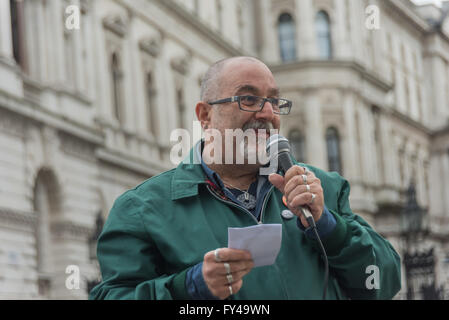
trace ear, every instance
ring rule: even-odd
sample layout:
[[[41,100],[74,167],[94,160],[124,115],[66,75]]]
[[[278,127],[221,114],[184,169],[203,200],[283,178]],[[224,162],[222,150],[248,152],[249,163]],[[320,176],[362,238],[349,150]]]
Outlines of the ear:
[[[195,110],[197,118],[200,121],[203,128],[203,130],[206,126],[210,128],[211,119],[212,113],[212,107],[208,104],[204,102],[198,102]]]

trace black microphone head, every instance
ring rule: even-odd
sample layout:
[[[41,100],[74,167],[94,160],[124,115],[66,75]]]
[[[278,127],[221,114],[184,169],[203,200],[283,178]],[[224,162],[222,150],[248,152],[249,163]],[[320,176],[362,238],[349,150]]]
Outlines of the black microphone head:
[[[267,139],[266,147],[266,151],[269,158],[271,159],[276,156],[280,153],[282,152],[286,152],[290,153],[290,147],[288,139],[278,134],[274,134]]]
[[[277,154],[282,151],[285,151],[290,152],[290,145],[287,139],[279,134],[274,134],[268,138],[267,141],[267,154],[272,155],[273,151]]]
[[[284,171],[284,175],[293,165],[292,159],[291,158],[289,141],[285,137],[276,134],[267,139],[267,156],[270,160],[270,167],[277,167],[277,171]]]

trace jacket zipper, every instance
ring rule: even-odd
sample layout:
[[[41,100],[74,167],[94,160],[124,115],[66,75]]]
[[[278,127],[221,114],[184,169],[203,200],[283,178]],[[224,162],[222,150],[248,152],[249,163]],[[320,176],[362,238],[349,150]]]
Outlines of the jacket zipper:
[[[258,224],[262,224],[263,216],[266,205],[271,194],[273,192],[274,186],[272,186],[265,197],[261,210],[260,218],[259,222],[252,213],[246,209],[230,201],[224,200],[219,197],[211,190],[209,185],[206,185],[207,188],[212,195],[218,200],[234,207],[240,209],[251,216],[254,221]],[[274,267],[278,273],[281,280],[282,291],[284,292],[284,296],[288,298],[289,296],[286,289],[285,285],[284,280],[278,266],[274,262]]]
[[[211,190],[209,185],[207,185],[207,188],[212,195],[217,199],[220,201],[225,203],[242,210],[246,213],[250,215],[254,221],[258,224],[263,224],[263,216],[264,212],[268,199],[270,196],[274,188],[274,186],[272,186],[266,195],[261,209],[260,220],[258,221],[252,213],[243,207],[238,205],[233,202],[224,200],[219,197]]]
[[[271,195],[272,191],[273,193],[274,186],[272,186],[270,190],[267,193],[264,200],[263,201],[262,208],[260,212],[260,221],[257,221],[256,217],[250,212],[246,209],[241,206],[238,205],[233,202],[225,200],[222,199],[218,196],[211,190],[209,185],[206,185],[207,189],[216,199],[220,201],[242,210],[246,213],[250,215],[253,220],[258,224],[263,224],[262,220],[266,205],[267,205],[268,199]],[[278,273],[281,279],[282,291],[284,291],[284,294],[287,298],[288,300],[288,295],[287,290],[285,287],[284,279],[282,278],[282,274],[279,269],[275,261],[274,266],[274,267]]]
[[[273,191],[274,187],[275,186],[272,186],[269,191],[268,191],[266,195],[261,209],[260,219],[261,223],[263,219],[263,216],[267,202],[268,202],[268,199],[271,195]]]
[[[234,207],[242,210],[246,213],[249,214],[256,223],[256,224],[260,224],[262,222],[259,222],[251,212],[244,208],[230,201],[224,200],[219,197],[211,190],[209,185],[206,185],[207,188],[212,195],[218,200]],[[262,216],[262,213],[261,214]]]

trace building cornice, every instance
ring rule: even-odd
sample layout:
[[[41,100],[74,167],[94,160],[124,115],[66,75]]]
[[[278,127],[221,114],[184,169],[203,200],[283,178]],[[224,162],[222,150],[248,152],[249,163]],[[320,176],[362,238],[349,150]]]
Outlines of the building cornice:
[[[96,156],[99,160],[113,165],[119,167],[129,170],[141,175],[149,177],[157,175],[163,172],[171,169],[171,167],[165,166],[159,162],[148,160],[144,160],[116,151],[104,148],[96,149]]]
[[[401,0],[384,0],[386,1],[381,1],[394,10],[398,13],[421,32],[426,33],[431,30],[431,26],[412,9]]]
[[[390,114],[395,117],[401,120],[415,129],[416,129],[420,132],[422,132],[428,136],[430,137],[432,134],[432,130],[428,128],[422,124],[418,122],[406,115],[402,113],[395,109],[390,109]]]
[[[337,69],[351,69],[355,71],[360,74],[361,78],[366,80],[380,89],[385,92],[389,92],[392,88],[391,84],[381,78],[375,74],[371,72],[363,66],[355,61],[345,60],[306,60],[302,61],[298,61],[290,63],[286,63],[275,65],[271,65],[269,66],[273,73],[297,70],[308,69],[332,68]]]
[[[44,108],[37,103],[26,98],[23,98],[12,95],[7,92],[0,89],[0,108],[8,111],[40,124],[44,124],[54,128],[62,132],[66,132],[81,139],[85,140],[96,145],[100,145],[104,143],[104,138],[103,133],[99,130],[88,126],[82,123],[77,122],[62,115],[57,114]]]
[[[188,11],[174,1],[172,0],[156,0],[155,2],[165,9],[167,9],[183,22],[191,27],[208,41],[212,43],[221,49],[225,51],[228,55],[233,56],[239,56],[244,55],[243,51],[236,48],[232,45],[220,34],[212,30],[201,22],[198,17],[193,15]]]
[[[173,0],[155,0],[154,3],[173,14],[179,21],[189,26],[208,42],[214,44],[220,49],[224,51],[227,56],[241,56],[246,54],[242,51],[235,47],[219,33],[212,30],[202,22],[200,21],[198,16],[195,16]],[[127,2],[131,0],[116,0],[122,5],[133,12],[137,16],[145,20],[150,22],[155,26],[157,25],[152,21],[143,13],[135,10],[135,5],[131,5]],[[183,40],[177,37],[180,35],[170,35],[171,38]],[[169,36],[168,32],[165,36]]]

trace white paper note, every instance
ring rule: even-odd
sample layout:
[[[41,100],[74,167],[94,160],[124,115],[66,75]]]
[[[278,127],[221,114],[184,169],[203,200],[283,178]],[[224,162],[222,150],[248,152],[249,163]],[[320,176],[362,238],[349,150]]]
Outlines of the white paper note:
[[[262,224],[260,225],[243,228],[228,228],[228,248],[245,250],[250,251],[255,265],[254,267],[272,265],[275,261],[280,250],[282,238],[282,224]]]

